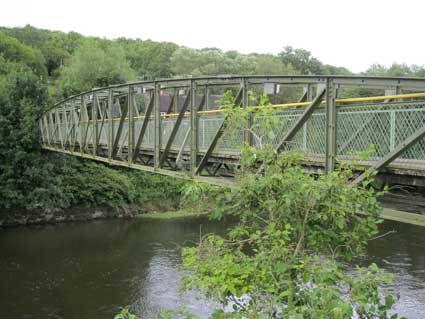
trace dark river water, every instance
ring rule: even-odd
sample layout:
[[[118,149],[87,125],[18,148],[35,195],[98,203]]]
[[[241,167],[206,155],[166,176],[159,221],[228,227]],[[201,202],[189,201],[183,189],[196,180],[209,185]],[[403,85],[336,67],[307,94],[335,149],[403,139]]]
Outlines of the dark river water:
[[[214,305],[193,292],[179,293],[181,275],[177,269],[180,264],[180,247],[191,244],[199,238],[200,226],[203,234],[210,232],[223,233],[226,225],[197,218],[164,221],[156,220],[110,220],[85,223],[0,230],[0,318],[10,319],[39,318],[111,319],[121,306],[129,306],[144,319],[153,318],[157,310],[174,308],[184,303],[202,318],[207,317]],[[372,261],[395,274],[395,286],[400,295],[397,311],[408,318],[425,318],[425,228],[386,221],[382,226],[382,233],[395,229],[397,233],[372,241],[368,249],[368,261]]]

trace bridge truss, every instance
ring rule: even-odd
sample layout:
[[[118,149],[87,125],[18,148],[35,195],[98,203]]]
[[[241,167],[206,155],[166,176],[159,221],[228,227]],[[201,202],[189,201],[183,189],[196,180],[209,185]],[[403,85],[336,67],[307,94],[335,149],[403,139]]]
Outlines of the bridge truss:
[[[313,170],[322,169],[329,172],[335,169],[339,161],[355,161],[364,170],[381,170],[402,183],[412,184],[425,183],[425,140],[425,80],[413,78],[400,78],[337,76],[221,76],[134,82],[95,89],[67,98],[45,111],[39,121],[42,144],[45,149],[96,160],[116,165],[185,178],[204,180],[214,183],[225,183],[239,164],[240,156],[240,146],[244,143],[257,143],[252,137],[252,118],[247,120],[246,129],[236,130],[229,129],[225,111],[214,109],[216,105],[210,98],[231,89],[234,93],[234,105],[246,108],[256,103],[248,98],[249,91],[268,92],[277,116],[286,122],[274,131],[273,137],[266,141],[275,146],[278,151],[299,150],[305,154],[305,167]],[[370,149],[373,144],[376,152],[368,161],[360,159],[352,154]],[[362,181],[367,174],[361,171],[354,184]],[[164,101],[167,97],[167,104],[164,110]]]

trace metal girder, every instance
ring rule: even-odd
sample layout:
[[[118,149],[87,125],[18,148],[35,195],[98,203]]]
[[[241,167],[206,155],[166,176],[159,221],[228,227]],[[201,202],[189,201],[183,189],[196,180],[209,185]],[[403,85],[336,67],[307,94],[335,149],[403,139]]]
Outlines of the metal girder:
[[[92,149],[93,155],[97,155],[98,139],[98,116],[97,97],[96,93],[93,93],[92,100],[91,108],[92,110],[92,121],[91,119],[92,127]]]
[[[77,131],[79,128],[79,124],[80,120],[79,115],[76,111],[76,109],[75,100],[72,100],[72,110],[73,114],[74,130],[72,141],[72,152],[73,150],[74,152],[77,139]],[[79,146],[81,149],[81,137],[79,141]]]
[[[120,102],[119,95],[116,100],[117,101],[118,111],[120,116],[121,116],[123,112],[122,111],[121,105]]]
[[[227,125],[227,116],[226,116],[220,126],[217,132],[207,150],[194,172],[194,176],[200,174],[207,163],[215,148],[220,137],[221,137],[225,130]],[[243,88],[241,88],[238,93],[234,100],[235,107],[236,106],[241,106],[243,95]]]
[[[109,115],[108,122],[109,126],[108,135],[108,144],[107,142],[108,148],[108,160],[112,160],[112,155],[114,135],[114,131],[113,114],[113,100],[114,102],[113,94],[113,90],[109,88],[108,93],[108,105]]]
[[[58,111],[58,109],[55,109],[56,126],[57,128],[58,134],[62,148],[64,149],[64,143],[62,131],[60,124],[61,125],[60,119]]]
[[[116,136],[115,137],[112,152],[112,157],[113,159],[116,155],[119,147],[119,143],[124,125],[124,122],[127,115],[128,109],[129,108],[123,108],[123,110],[121,110],[121,113],[119,125]]]
[[[331,77],[337,87],[347,87],[352,86],[370,88],[382,88],[380,89],[398,87],[404,90],[425,90],[425,81],[420,79],[396,78],[374,77]]]
[[[53,112],[54,111],[52,111],[48,113],[51,127],[51,139],[54,143],[55,141],[56,134],[57,132],[57,128],[58,128],[56,124],[57,124],[54,119]]]
[[[132,101],[134,109],[134,115],[136,116],[140,116],[140,114],[136,98],[136,94],[132,94]]]
[[[159,165],[161,148],[161,116],[160,107],[161,89],[159,84],[155,84],[154,99],[154,169],[157,170],[159,169]]]
[[[407,138],[380,160],[374,164],[366,171],[356,178],[351,184],[353,186],[357,185],[367,178],[370,174],[383,168],[393,161],[400,155],[424,137],[425,137],[425,126],[423,126],[414,133]]]
[[[181,166],[181,168],[185,168],[181,164],[183,161],[183,154],[185,146],[187,142],[189,135],[190,137],[191,132],[191,128],[189,128],[189,129],[186,133],[184,138],[177,155],[176,160],[176,165],[177,167]]]
[[[135,146],[133,154],[133,160],[137,160],[136,159],[140,150],[141,145],[146,131],[148,126],[148,125],[154,105],[154,92],[151,92],[150,97],[150,98],[147,109],[146,109],[142,126]]]
[[[127,103],[128,113],[128,131],[127,129],[128,137],[128,160],[130,163],[133,162],[134,139],[134,127],[135,129],[134,122],[134,98],[133,100],[134,94],[133,89],[129,84],[128,91]]]
[[[194,77],[189,80],[197,82],[197,86],[230,85],[236,85],[245,79],[250,83],[255,84],[259,84],[271,82],[280,84],[295,84],[299,85],[325,83],[327,79],[332,79],[338,87],[347,86],[358,86],[386,88],[398,86],[405,90],[425,90],[425,80],[418,78],[411,78],[367,76],[349,76],[299,75],[271,75],[249,76],[227,76],[212,76]],[[174,79],[167,79],[156,81],[142,81],[132,82],[132,85],[145,87],[152,86],[156,83],[160,85],[162,90],[172,87],[188,86],[189,79],[185,78],[176,78]],[[119,84],[108,86],[118,91],[126,88],[129,84]],[[82,94],[97,92],[101,93],[108,89],[107,86],[102,88],[97,88],[87,92],[83,92]],[[46,110],[46,112],[66,101],[78,96],[79,95],[68,97],[68,98],[54,105],[50,108]]]
[[[207,85],[206,84],[204,88],[205,102],[205,110],[209,110],[210,101],[210,97],[209,86]]]
[[[246,124],[244,132],[244,142],[248,145],[252,145],[253,143],[253,136],[251,132],[252,125],[253,121],[253,114],[249,113]],[[243,81],[241,84],[242,96],[241,103],[243,108],[247,108],[249,105],[248,89],[248,85],[247,81]]]
[[[217,167],[215,168],[212,174],[212,176],[215,176],[218,172],[222,166],[224,164],[222,163],[218,163]]]
[[[82,152],[84,152],[86,150],[87,146],[87,141],[89,125],[89,120],[88,111],[84,95],[81,96],[81,101],[83,110],[82,111],[82,115],[84,116],[83,120],[85,123],[85,129],[81,132],[82,138]]]
[[[189,104],[191,99],[191,95],[192,94],[188,93],[176,120],[171,133],[164,150],[160,158],[159,167],[162,167],[164,163],[167,158],[173,142],[177,133],[181,123],[184,117]]]
[[[97,136],[96,141],[96,145],[98,145],[100,144],[100,140],[104,127],[106,116],[105,112],[102,112],[102,108],[100,103],[98,99],[97,97],[96,102],[101,119],[101,121],[100,128],[98,128],[98,132],[96,136]],[[97,124],[97,120],[96,118],[96,122]]]
[[[326,104],[325,108],[326,120],[326,141],[325,164],[325,171],[328,173],[334,171],[335,167],[335,162],[337,150],[336,135],[337,127],[337,116],[335,100],[335,87],[331,79],[327,79],[326,84]]]
[[[66,145],[69,141],[70,129],[68,125],[68,123],[66,111],[66,104],[64,104],[62,108],[63,126],[64,124],[65,130],[64,144],[66,147]]]
[[[191,96],[190,100],[191,104],[190,122],[191,132],[191,149],[190,153],[191,171],[192,175],[195,175],[197,165],[198,145],[198,125],[197,102],[197,87],[195,82],[191,82],[190,94]]]
[[[297,120],[295,124],[289,130],[283,138],[279,144],[276,149],[278,153],[279,152],[282,151],[284,147],[295,135],[304,124],[310,117],[313,113],[316,108],[320,105],[326,93],[326,89],[323,89],[315,98],[302,114]]]

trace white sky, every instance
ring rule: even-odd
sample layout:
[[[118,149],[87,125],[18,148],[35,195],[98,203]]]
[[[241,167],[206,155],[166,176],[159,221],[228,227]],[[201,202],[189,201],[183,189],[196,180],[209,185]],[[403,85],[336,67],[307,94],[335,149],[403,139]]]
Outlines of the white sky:
[[[123,37],[169,41],[194,48],[217,47],[226,50],[237,50],[243,53],[257,52],[264,53],[278,53],[287,45],[307,49],[322,62],[339,66],[345,66],[355,72],[364,71],[373,63],[380,63],[388,66],[394,62],[425,65],[425,0],[296,0],[148,0],[0,0],[0,26],[23,26],[27,24],[51,30],[74,31],[82,34],[110,38]]]

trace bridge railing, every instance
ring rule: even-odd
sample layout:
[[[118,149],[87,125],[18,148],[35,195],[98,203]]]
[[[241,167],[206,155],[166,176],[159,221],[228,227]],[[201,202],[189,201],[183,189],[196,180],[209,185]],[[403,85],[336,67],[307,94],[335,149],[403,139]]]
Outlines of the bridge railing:
[[[232,89],[235,94],[235,104],[241,108],[253,103],[248,100],[249,90],[282,86],[302,88],[301,102],[276,104],[272,106],[281,122],[274,130],[273,138],[264,138],[265,142],[273,145],[280,150],[299,150],[305,153],[306,159],[321,163],[327,171],[334,169],[337,160],[351,160],[356,158],[355,154],[374,148],[371,160],[362,163],[379,169],[389,164],[407,170],[425,170],[425,80],[397,78],[289,76],[247,77],[237,76],[138,82],[96,89],[73,96],[48,109],[40,119],[40,131],[44,148],[121,165],[156,171],[167,174],[187,169],[192,177],[211,172],[207,167],[227,163],[237,164],[240,148],[246,139],[247,131],[226,127],[226,114],[221,110],[211,110],[212,104],[209,100],[210,93]],[[381,96],[339,98],[338,94],[344,89],[354,87],[387,93]],[[162,94],[170,90],[174,92],[167,112],[161,112]],[[186,162],[187,166],[177,165],[178,160]],[[179,91],[185,101],[179,102]],[[273,100],[280,96],[274,92]],[[235,86],[241,88],[235,92]]]

